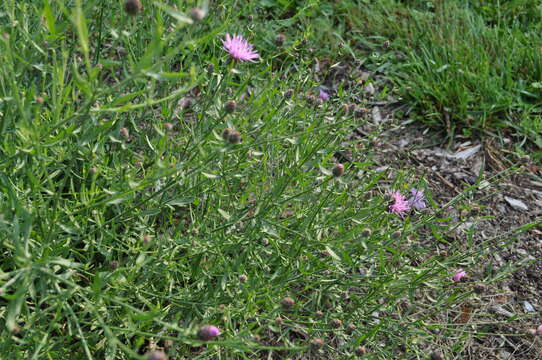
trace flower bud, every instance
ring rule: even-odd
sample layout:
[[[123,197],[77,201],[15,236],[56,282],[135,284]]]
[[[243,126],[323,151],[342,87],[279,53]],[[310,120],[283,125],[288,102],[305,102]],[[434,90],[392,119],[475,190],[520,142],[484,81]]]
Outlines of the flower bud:
[[[285,35],[281,33],[277,35],[275,39],[275,42],[277,46],[282,46],[284,43],[285,39]]]
[[[128,139],[129,137],[129,130],[126,128],[124,127],[120,129],[119,133],[123,138]]]
[[[242,275],[239,275],[239,280],[241,283],[245,283],[248,279],[248,276],[244,274],[240,274]]]
[[[233,145],[239,144],[242,142],[242,138],[240,133],[236,130],[232,130],[229,134],[228,137],[228,142],[231,144],[235,144]]]
[[[128,14],[133,16],[138,14],[142,9],[142,5],[140,1],[141,0],[126,0],[124,6],[125,12]]]
[[[344,173],[344,165],[339,163],[334,167],[332,171],[333,175],[333,176],[338,177],[342,176]]]
[[[283,308],[288,309],[292,308],[295,304],[295,301],[290,297],[286,297],[282,299],[280,303],[281,304]]]
[[[210,325],[203,325],[198,331],[197,335],[200,340],[207,341],[211,340],[220,335],[220,331],[217,327]]]
[[[237,104],[235,100],[229,100],[224,104],[224,108],[227,113],[230,114],[234,112],[236,110]]]

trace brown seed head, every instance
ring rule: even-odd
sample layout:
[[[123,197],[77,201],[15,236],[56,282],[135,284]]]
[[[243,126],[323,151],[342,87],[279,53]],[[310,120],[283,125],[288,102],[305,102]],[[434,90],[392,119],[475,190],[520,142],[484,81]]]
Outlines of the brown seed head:
[[[128,14],[133,16],[138,14],[142,9],[142,5],[140,0],[126,0],[124,6],[125,12]]]
[[[316,317],[321,319],[321,317],[322,319],[324,315],[322,311],[316,311],[315,314]]]
[[[112,270],[116,270],[119,266],[119,262],[116,260],[114,260],[110,262],[110,267]]]
[[[281,304],[283,308],[288,309],[292,308],[295,304],[295,300],[290,297],[286,297],[282,299],[280,303]]]
[[[366,354],[367,352],[366,348],[364,347],[366,346],[358,346],[355,350],[356,355],[357,355],[361,356]]]
[[[164,340],[164,347],[165,349],[169,349],[173,347],[174,343],[173,340],[169,339],[165,339],[167,340]]]
[[[123,138],[128,139],[129,137],[129,130],[126,128],[124,127],[120,129],[119,133]]]
[[[444,360],[444,358],[442,354],[443,353],[437,352],[439,351],[435,351],[431,353],[431,360]]]
[[[164,124],[164,128],[168,131],[169,131],[173,130],[174,126],[172,123],[167,122],[165,123]]]
[[[349,323],[347,327],[348,334],[349,332],[350,334],[354,332],[357,328],[357,326],[355,324],[351,323]]]
[[[317,350],[323,348],[325,344],[323,340],[324,339],[318,338],[314,338],[311,342],[310,346],[312,347],[310,348]]]

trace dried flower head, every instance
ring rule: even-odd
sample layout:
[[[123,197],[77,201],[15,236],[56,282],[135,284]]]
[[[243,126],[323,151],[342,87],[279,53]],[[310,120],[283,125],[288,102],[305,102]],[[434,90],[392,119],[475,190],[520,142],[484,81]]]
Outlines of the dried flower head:
[[[126,0],[124,6],[125,12],[130,15],[137,15],[142,9],[142,5],[140,0]]]
[[[431,360],[444,360],[444,359],[443,355],[439,352],[437,351],[435,351],[431,353]]]
[[[330,323],[330,325],[334,328],[338,328],[342,327],[343,324],[341,320],[339,319],[332,319]]]
[[[237,102],[234,100],[229,100],[224,104],[224,108],[226,112],[230,114],[234,112],[235,111],[237,106]]]
[[[192,20],[195,21],[202,21],[206,14],[204,10],[198,7],[191,9],[189,14]]]
[[[316,311],[315,314],[316,317],[319,318],[323,318],[324,314],[322,311]]]
[[[174,344],[173,340],[169,339],[165,339],[167,340],[164,340],[164,348],[166,349],[170,349]]]
[[[220,335],[220,331],[216,326],[210,325],[203,325],[198,331],[197,335],[199,339],[205,341],[209,341]]]
[[[333,168],[332,172],[333,176],[338,177],[344,175],[344,165],[339,163]]]
[[[260,57],[258,53],[253,50],[253,45],[249,43],[240,35],[233,34],[233,38],[230,34],[226,34],[226,38],[222,41],[224,48],[230,55],[233,59],[240,61],[248,61],[252,62]]]
[[[281,304],[283,308],[288,309],[292,308],[295,304],[295,300],[290,297],[286,297],[282,299],[280,303]]]
[[[455,282],[459,282],[463,279],[462,278],[466,276],[466,272],[461,269],[457,272],[457,273],[453,275],[452,280]]]
[[[323,348],[325,344],[323,340],[324,339],[318,338],[314,338],[311,342],[311,348],[317,350]]]
[[[119,262],[116,260],[114,260],[110,262],[110,267],[112,270],[116,270],[119,266]]]
[[[172,123],[167,122],[165,123],[164,124],[164,128],[168,131],[169,131],[173,130],[174,126]]]
[[[395,202],[391,205],[389,207],[390,212],[396,213],[397,214],[403,218],[410,209],[409,203],[406,201],[404,196],[398,191],[397,191],[391,195]]]
[[[355,350],[356,355],[357,355],[361,356],[366,354],[367,352],[366,347],[364,346],[358,346]]]

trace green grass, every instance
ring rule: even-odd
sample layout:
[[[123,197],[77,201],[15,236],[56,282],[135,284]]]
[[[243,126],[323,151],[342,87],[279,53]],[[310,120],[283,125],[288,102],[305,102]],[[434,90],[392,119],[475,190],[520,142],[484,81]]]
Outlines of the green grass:
[[[425,188],[424,181],[405,170],[391,180],[373,171],[371,138],[361,141],[352,166],[342,178],[332,178],[333,155],[360,120],[341,112],[340,105],[357,97],[361,90],[340,88],[333,100],[318,106],[307,103],[305,96],[321,85],[313,69],[315,57],[361,62],[376,68],[379,60],[366,59],[348,40],[344,46],[346,19],[328,2],[224,2],[212,6],[203,22],[189,25],[180,15],[195,5],[144,1],[145,11],[134,18],[122,13],[122,2],[46,0],[42,2],[6,0],[0,8],[0,72],[0,318],[0,356],[21,359],[136,359],[167,339],[175,341],[168,351],[171,358],[222,359],[282,357],[343,359],[353,357],[356,347],[366,343],[370,358],[391,359],[401,350],[403,358],[417,358],[429,348],[439,348],[442,339],[434,335],[437,329],[451,344],[444,352],[460,354],[472,333],[467,326],[439,316],[445,311],[456,315],[458,305],[473,294],[468,284],[451,284],[450,277],[458,266],[468,268],[482,258],[491,242],[476,245],[469,236],[462,242],[451,242],[454,223],[429,196],[430,210],[403,220],[387,211],[390,189]],[[226,32],[239,32],[249,38],[264,59],[258,63],[231,64],[219,41]],[[202,324],[219,325],[223,335],[205,345],[194,336]],[[238,129],[244,141],[237,145],[225,143],[221,135],[225,128]],[[236,112],[227,115],[222,105],[233,98],[239,103]],[[279,302],[288,295],[297,301],[293,308],[285,311]],[[313,338],[325,339],[323,350],[309,349]],[[273,45],[279,31],[287,34],[284,47]],[[447,256],[435,252],[440,243],[450,248]],[[499,274],[487,274],[482,281],[491,283]],[[295,91],[291,100],[282,96],[289,88]],[[358,328],[348,331],[350,322]]]
[[[447,1],[443,0],[427,1],[406,1],[386,0],[375,2],[366,1],[361,7],[347,1],[344,6],[345,12],[355,14],[350,17],[354,33],[367,37],[377,53],[382,53],[383,40],[388,39],[397,56],[387,59],[396,66],[389,73],[400,89],[401,95],[417,109],[418,119],[433,127],[443,129],[453,136],[459,132],[469,135],[500,135],[512,136],[518,139],[518,144],[524,138],[537,145],[536,158],[540,156],[542,123],[540,119],[542,68],[541,52],[542,42],[540,22],[541,18],[539,3],[533,0],[511,1]]]

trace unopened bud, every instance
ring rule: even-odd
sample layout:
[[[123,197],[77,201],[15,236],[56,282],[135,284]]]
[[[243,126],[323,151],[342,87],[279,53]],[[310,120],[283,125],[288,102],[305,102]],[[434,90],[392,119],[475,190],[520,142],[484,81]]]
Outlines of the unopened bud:
[[[124,6],[125,12],[128,14],[133,16],[138,14],[142,9],[142,5],[140,1],[141,0],[126,0]]]
[[[224,104],[224,108],[226,112],[230,114],[234,112],[236,110],[237,104],[235,100],[229,100]]]
[[[277,35],[275,39],[275,42],[277,46],[282,46],[284,43],[285,39],[285,35],[281,33]]]
[[[342,176],[344,173],[344,165],[342,164],[338,164],[332,169],[333,176],[338,177]]]

